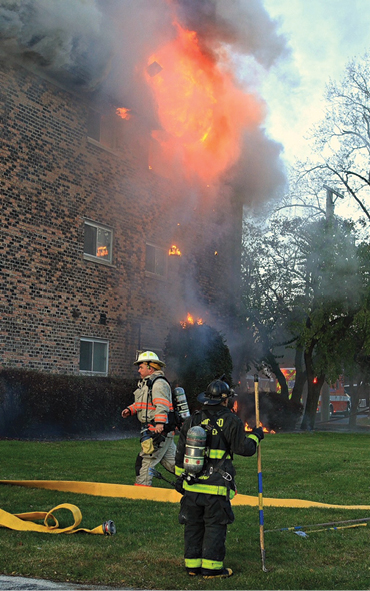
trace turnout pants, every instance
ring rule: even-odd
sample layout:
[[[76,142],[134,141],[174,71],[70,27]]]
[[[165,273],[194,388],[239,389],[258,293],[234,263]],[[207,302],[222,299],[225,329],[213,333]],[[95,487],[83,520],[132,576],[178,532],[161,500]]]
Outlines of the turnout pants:
[[[181,500],[181,505],[179,517],[179,523],[185,525],[184,534],[184,548],[185,567],[190,568],[201,568],[209,570],[217,570],[222,569],[226,550],[225,543],[226,543],[227,525],[234,521],[234,516],[230,502],[226,497],[217,495],[190,492],[186,491]]]
[[[138,454],[135,466],[136,476],[136,485],[151,486],[153,477],[149,473],[149,468],[154,468],[159,462],[167,471],[174,473],[175,471],[175,462],[176,446],[174,442],[174,436],[168,435],[160,445],[158,449],[151,454],[146,454],[142,451]]]

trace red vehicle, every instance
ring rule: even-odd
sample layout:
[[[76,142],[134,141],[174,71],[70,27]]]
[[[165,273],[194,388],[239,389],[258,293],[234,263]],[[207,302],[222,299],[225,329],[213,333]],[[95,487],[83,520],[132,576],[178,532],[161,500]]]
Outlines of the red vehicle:
[[[341,375],[336,382],[330,386],[330,390],[329,413],[330,417],[336,414],[341,414],[345,416],[349,415],[351,407],[351,399],[349,395],[345,392],[344,386],[344,382]],[[321,410],[321,394],[320,396],[317,410],[318,414]]]

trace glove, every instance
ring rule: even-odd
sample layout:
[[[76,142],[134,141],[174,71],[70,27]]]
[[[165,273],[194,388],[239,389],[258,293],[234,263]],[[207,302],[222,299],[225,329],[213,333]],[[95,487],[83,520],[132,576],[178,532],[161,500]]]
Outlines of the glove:
[[[183,483],[183,479],[182,477],[178,477],[175,482],[174,485],[175,490],[179,493],[183,495],[184,494]]]
[[[162,442],[165,441],[165,436],[160,433],[157,433],[152,435],[152,438],[155,450],[157,450]]]
[[[252,434],[256,436],[258,438],[259,442],[264,439],[264,435],[263,428],[261,427],[254,427],[252,431]]]

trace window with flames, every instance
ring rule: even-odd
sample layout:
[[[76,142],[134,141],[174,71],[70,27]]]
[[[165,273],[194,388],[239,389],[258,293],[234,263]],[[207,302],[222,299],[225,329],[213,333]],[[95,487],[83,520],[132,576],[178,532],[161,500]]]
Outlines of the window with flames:
[[[112,262],[112,252],[113,230],[107,227],[91,221],[84,221],[84,257],[88,259],[111,264]]]

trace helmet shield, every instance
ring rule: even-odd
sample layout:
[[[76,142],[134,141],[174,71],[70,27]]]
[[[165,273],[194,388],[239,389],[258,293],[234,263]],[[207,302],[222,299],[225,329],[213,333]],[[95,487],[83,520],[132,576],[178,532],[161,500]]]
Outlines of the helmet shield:
[[[207,386],[206,391],[198,395],[197,400],[201,403],[205,405],[215,405],[219,404],[230,396],[230,389],[227,383],[221,380],[215,380]]]

